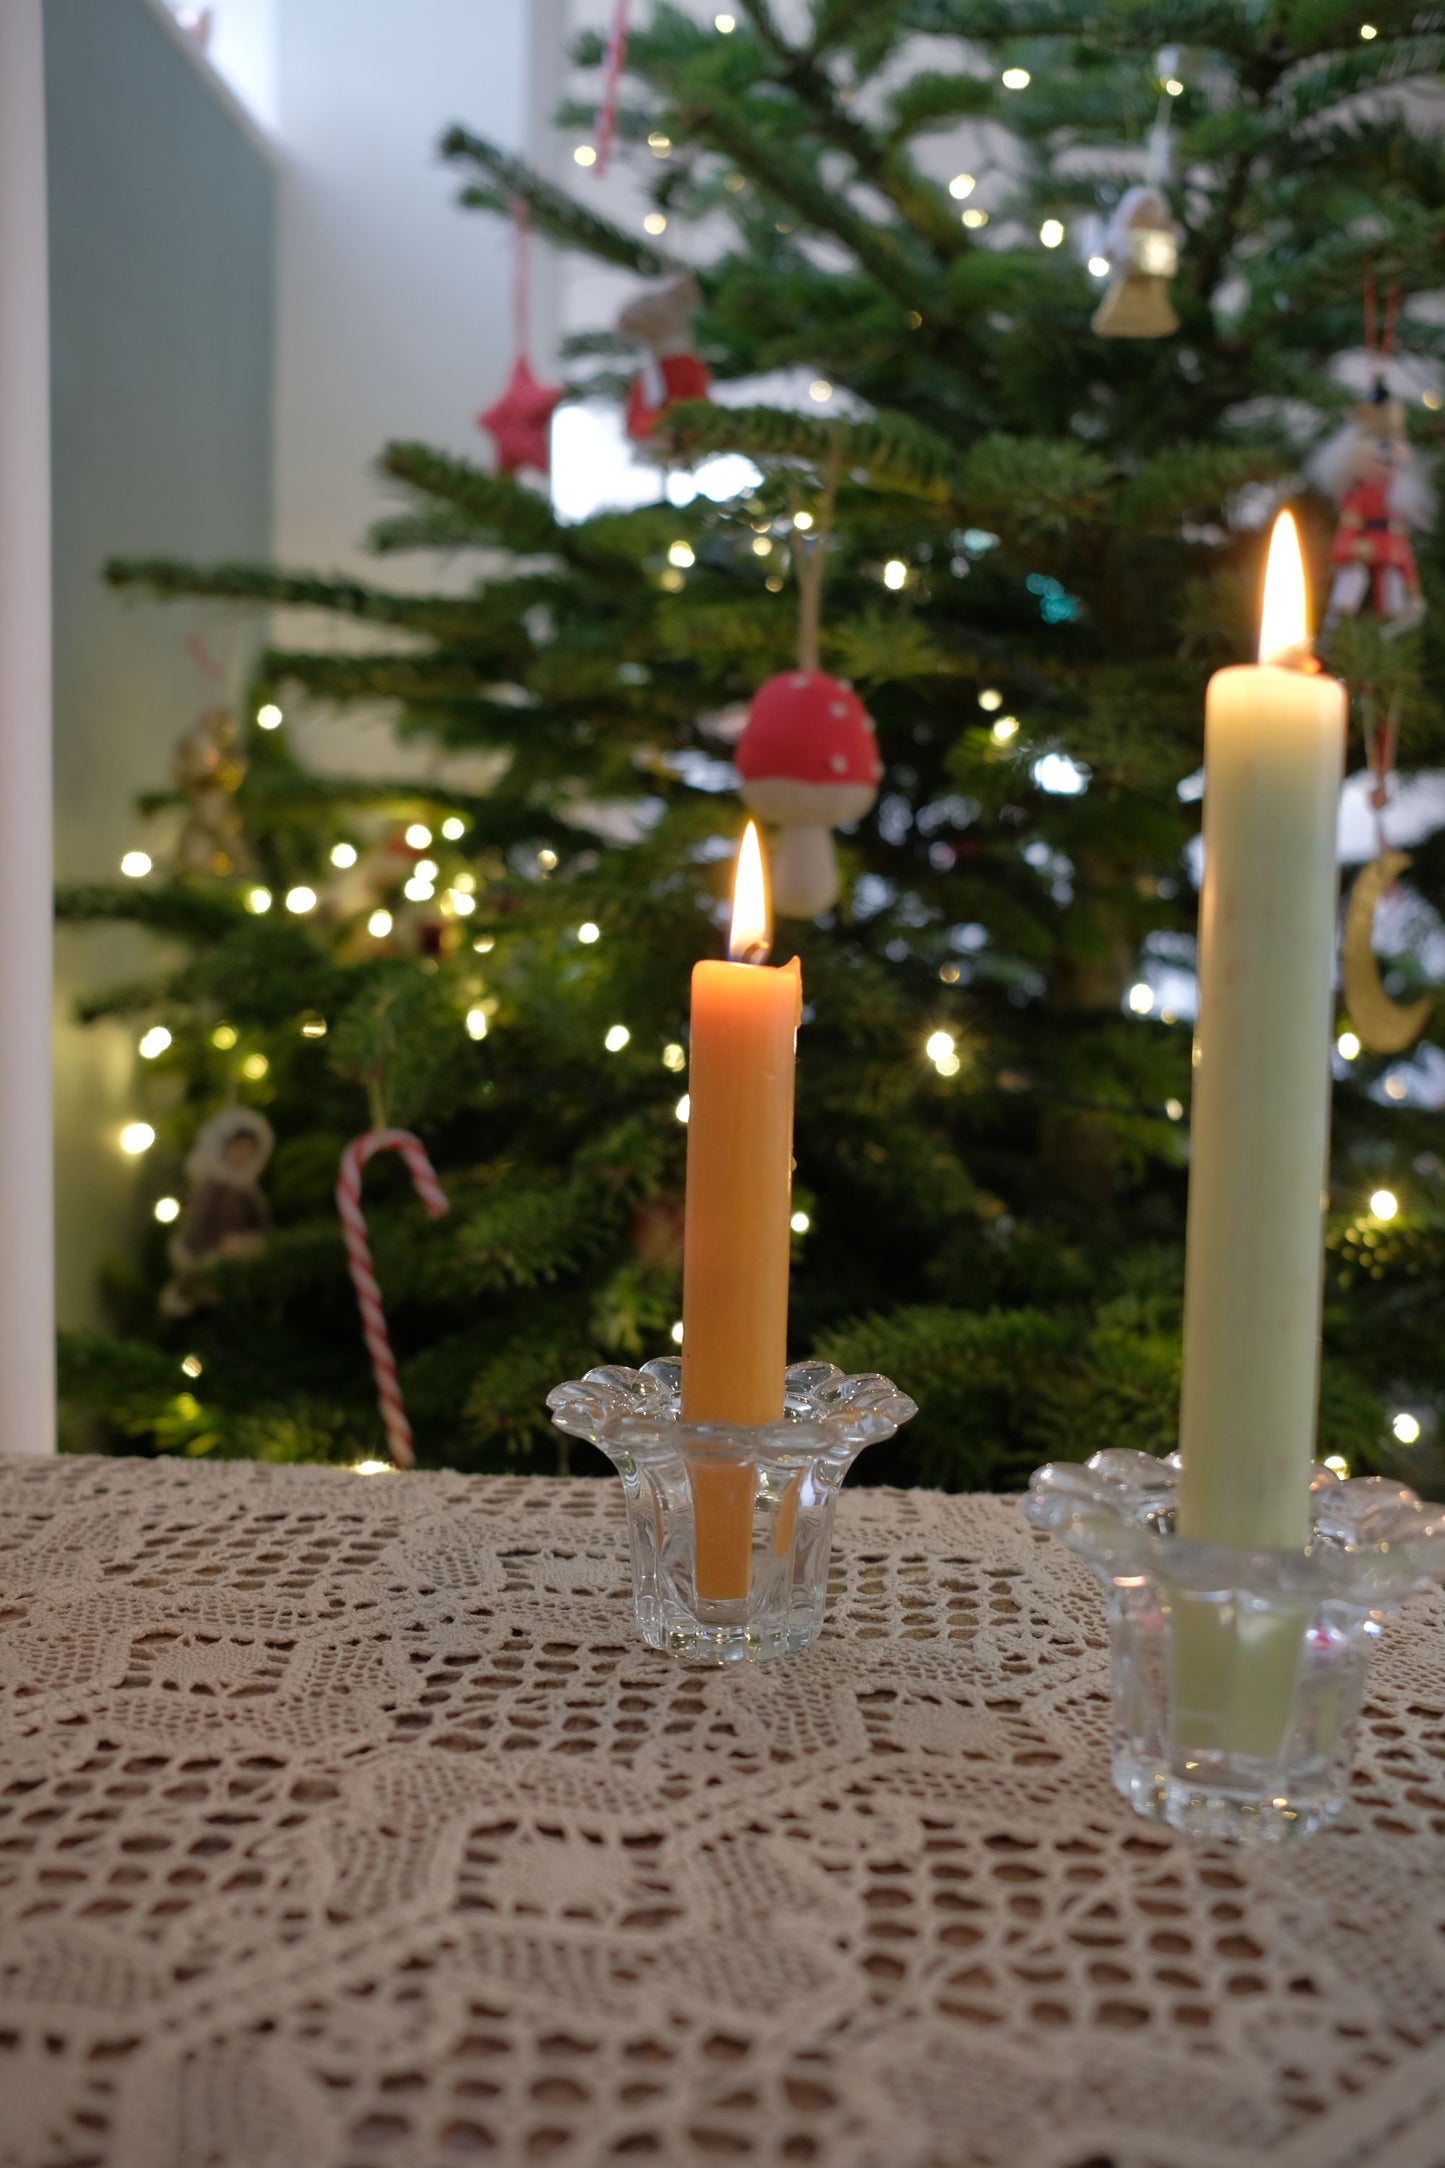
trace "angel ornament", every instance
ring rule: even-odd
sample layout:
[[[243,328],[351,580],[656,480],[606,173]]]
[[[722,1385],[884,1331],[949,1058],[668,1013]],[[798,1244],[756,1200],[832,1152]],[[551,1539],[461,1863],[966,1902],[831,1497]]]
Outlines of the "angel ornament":
[[[254,1109],[232,1105],[213,1117],[202,1128],[185,1163],[190,1190],[169,1249],[172,1277],[160,1294],[160,1308],[165,1317],[188,1318],[214,1297],[203,1290],[200,1280],[207,1267],[224,1260],[259,1256],[271,1225],[270,1211],[259,1181],[274,1146],[272,1126]]]
[[[1180,326],[1169,294],[1169,281],[1178,269],[1180,229],[1174,222],[1165,193],[1155,184],[1143,184],[1130,188],[1118,202],[1101,250],[1111,263],[1112,280],[1092,320],[1092,331],[1103,337],[1153,339],[1171,336]]]

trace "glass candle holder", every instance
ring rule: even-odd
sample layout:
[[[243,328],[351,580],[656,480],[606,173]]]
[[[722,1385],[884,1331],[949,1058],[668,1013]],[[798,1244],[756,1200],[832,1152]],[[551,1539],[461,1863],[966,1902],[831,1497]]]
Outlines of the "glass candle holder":
[[[685,1424],[681,1415],[681,1360],[654,1359],[639,1370],[605,1366],[553,1389],[547,1400],[557,1428],[600,1447],[624,1481],[635,1615],[644,1642],[687,1661],[714,1665],[767,1658],[809,1646],[822,1625],[836,1495],[847,1471],[863,1447],[888,1437],[916,1412],[915,1404],[881,1375],[846,1376],[829,1363],[800,1363],[786,1369],[784,1419],[771,1425]]]
[[[1445,1508],[1425,1504],[1409,1489],[1381,1479],[1343,1479],[1317,1466],[1310,1485],[1312,1537],[1306,1550],[1252,1552],[1180,1539],[1174,1532],[1179,1460],[1114,1449],[1080,1465],[1055,1462],[1036,1471],[1023,1509],[1034,1527],[1056,1534],[1088,1561],[1104,1588],[1112,1636],[1113,1782],[1138,1812],[1197,1838],[1270,1843],[1308,1834],[1336,1820],[1345,1802],[1368,1660],[1383,1623],[1406,1595],[1445,1573]]]

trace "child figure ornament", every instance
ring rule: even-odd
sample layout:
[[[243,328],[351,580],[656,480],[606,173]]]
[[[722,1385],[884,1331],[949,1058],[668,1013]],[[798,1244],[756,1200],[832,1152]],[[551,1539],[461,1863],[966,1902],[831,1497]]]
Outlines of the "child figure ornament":
[[[162,1315],[176,1319],[188,1318],[214,1297],[200,1285],[206,1268],[223,1260],[254,1257],[262,1251],[272,1220],[259,1180],[273,1149],[274,1137],[269,1122],[255,1109],[231,1105],[204,1124],[185,1163],[190,1188],[169,1252],[174,1274],[159,1296]]]
[[[1343,618],[1373,615],[1384,638],[1395,638],[1422,622],[1424,606],[1411,540],[1411,530],[1428,528],[1433,516],[1433,493],[1409,446],[1403,403],[1391,396],[1383,372],[1350,421],[1321,447],[1311,463],[1311,479],[1336,500],[1340,514],[1330,556],[1333,578],[1322,630],[1326,640]]]

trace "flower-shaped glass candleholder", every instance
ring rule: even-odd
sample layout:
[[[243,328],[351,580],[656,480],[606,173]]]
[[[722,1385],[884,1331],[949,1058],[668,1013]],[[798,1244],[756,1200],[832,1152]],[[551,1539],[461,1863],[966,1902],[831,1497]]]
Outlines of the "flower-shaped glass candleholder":
[[[1274,1843],[1333,1822],[1345,1802],[1368,1657],[1384,1621],[1407,1594],[1445,1573],[1445,1508],[1423,1504],[1411,1490],[1380,1479],[1343,1480],[1321,1466],[1310,1481],[1312,1539],[1303,1551],[1247,1551],[1180,1539],[1174,1532],[1179,1461],[1113,1449],[1082,1465],[1055,1463],[1036,1471],[1023,1509],[1035,1527],[1058,1535],[1090,1563],[1106,1592],[1112,1641],[1113,1771],[1116,1786],[1138,1811],[1194,1836]]]
[[[660,1358],[638,1370],[605,1366],[553,1389],[547,1400],[558,1428],[601,1447],[623,1479],[630,1542],[635,1614],[644,1641],[687,1660],[714,1665],[765,1658],[809,1645],[822,1625],[836,1494],[849,1467],[863,1447],[888,1437],[916,1412],[914,1403],[881,1375],[846,1376],[831,1364],[793,1364],[786,1372],[784,1418],[769,1425],[687,1424],[681,1418],[681,1360]]]

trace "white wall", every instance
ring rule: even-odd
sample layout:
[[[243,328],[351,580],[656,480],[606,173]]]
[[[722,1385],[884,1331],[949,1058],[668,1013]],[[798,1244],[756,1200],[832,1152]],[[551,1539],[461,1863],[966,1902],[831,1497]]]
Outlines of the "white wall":
[[[458,178],[435,157],[438,136],[454,120],[521,151],[529,124],[529,5],[519,0],[282,0],[278,57],[278,113],[281,147],[275,491],[278,554],[282,562],[317,567],[359,566],[361,533],[390,503],[370,468],[386,438],[414,437],[476,457],[487,447],[473,418],[500,390],[513,356],[510,234],[504,222],[455,207]]]
[[[514,356],[511,232],[507,222],[456,206],[460,176],[437,159],[436,142],[453,121],[517,151],[548,155],[543,118],[550,106],[561,9],[545,0],[280,0],[276,107],[280,162],[274,482],[276,559],[286,568],[357,573],[395,585],[424,585],[446,576],[435,559],[375,561],[361,547],[368,526],[397,506],[397,492],[374,474],[374,462],[388,438],[415,438],[486,463],[491,447],[474,418],[502,389]],[[368,718],[350,710],[344,727],[298,709],[289,719],[306,760],[344,772],[399,773],[416,763],[391,746],[383,709]],[[554,366],[549,259],[533,247],[533,364],[544,377]],[[278,627],[282,641],[316,647],[363,644],[355,628],[331,619],[306,620],[291,614]]]

